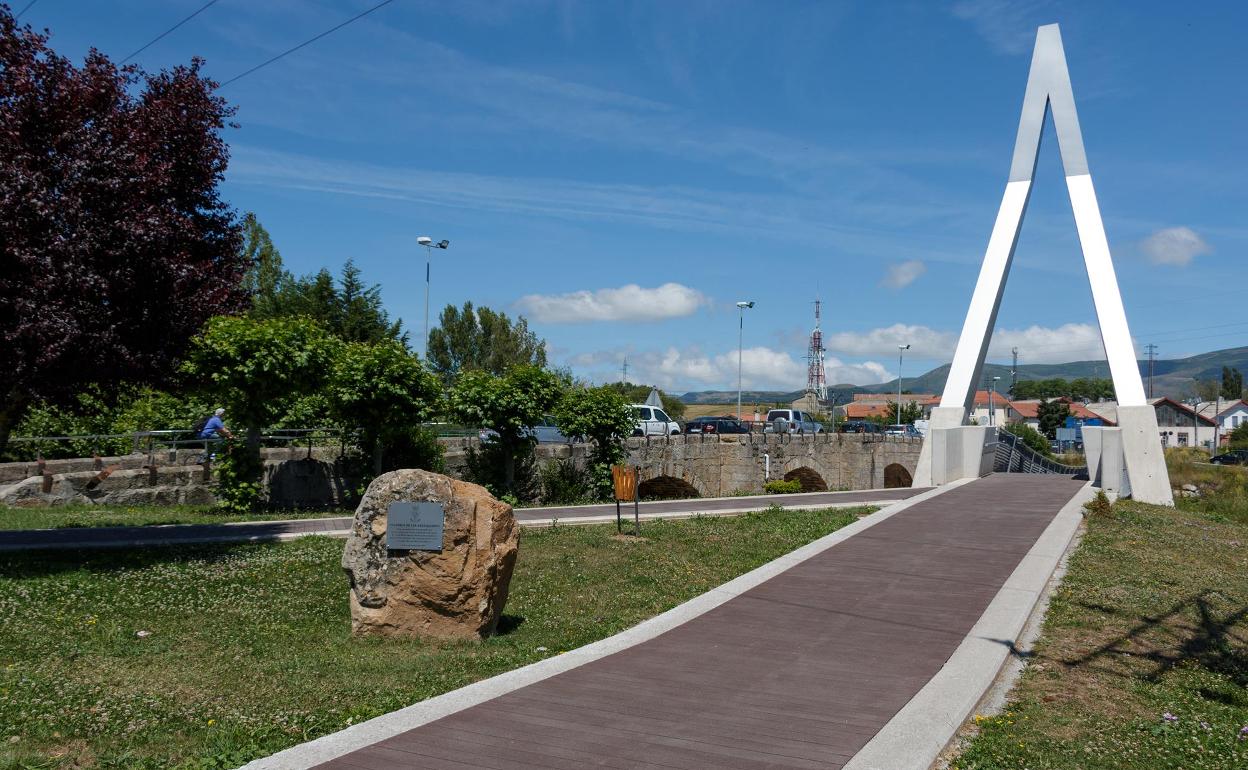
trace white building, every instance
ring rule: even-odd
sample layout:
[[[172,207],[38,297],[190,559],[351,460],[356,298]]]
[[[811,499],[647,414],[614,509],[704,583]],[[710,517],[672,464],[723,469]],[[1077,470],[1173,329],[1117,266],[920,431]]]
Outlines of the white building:
[[[1244,424],[1248,424],[1248,402],[1241,400],[1233,401],[1215,401],[1201,402],[1197,408],[1198,413],[1214,420],[1217,424],[1220,436],[1220,443],[1226,443],[1228,435],[1234,430]]]
[[[1148,402],[1155,407],[1162,447],[1191,446],[1212,447],[1216,428],[1213,418],[1201,415],[1191,407],[1169,398],[1150,398]],[[1117,403],[1111,401],[1088,403],[1086,409],[1116,424],[1117,420]]]

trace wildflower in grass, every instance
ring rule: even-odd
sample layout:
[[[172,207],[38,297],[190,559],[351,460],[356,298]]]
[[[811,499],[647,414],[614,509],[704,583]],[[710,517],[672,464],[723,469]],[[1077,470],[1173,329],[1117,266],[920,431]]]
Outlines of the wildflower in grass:
[[[1238,740],[1243,740],[1248,739],[1248,725],[1244,725],[1240,730],[1238,736]]]
[[[1167,711],[1163,714],[1161,718],[1166,722],[1173,723],[1178,721],[1178,717]]]

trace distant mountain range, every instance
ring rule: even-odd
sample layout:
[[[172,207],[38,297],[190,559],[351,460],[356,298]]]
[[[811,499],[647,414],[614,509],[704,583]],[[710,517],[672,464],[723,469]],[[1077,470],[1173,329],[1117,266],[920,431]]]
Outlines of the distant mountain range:
[[[1248,374],[1248,347],[1238,347],[1205,353],[1181,359],[1158,359],[1153,362],[1154,378],[1153,387],[1155,395],[1187,396],[1191,394],[1194,380],[1220,379],[1223,366],[1233,367]],[[1108,364],[1104,361],[1078,361],[1058,364],[1019,364],[1018,371],[1019,380],[1095,378],[1110,378]],[[941,393],[950,368],[948,363],[916,377],[902,377],[902,388],[917,393]],[[896,392],[898,383],[896,379],[889,382],[865,386],[842,384],[829,387],[829,391],[839,395],[839,401],[848,400],[855,393],[879,393]],[[737,395],[735,391],[699,391],[686,393],[678,398],[688,404],[719,404],[734,403]],[[802,396],[805,390],[787,391],[745,391],[742,395],[743,402],[756,403],[790,402]],[[1010,379],[1010,366],[986,363],[983,372],[985,378],[1001,376],[1001,390],[1007,390]],[[1138,362],[1147,389],[1148,361],[1143,360]]]

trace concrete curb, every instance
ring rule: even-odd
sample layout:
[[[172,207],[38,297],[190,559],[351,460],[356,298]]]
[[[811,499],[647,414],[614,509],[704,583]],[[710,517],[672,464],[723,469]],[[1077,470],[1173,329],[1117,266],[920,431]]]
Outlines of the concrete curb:
[[[849,538],[911,507],[972,481],[968,479],[924,492],[868,516],[618,634],[582,647],[426,700],[244,765],[244,770],[292,770],[310,768],[407,731],[652,639],[699,616]]]
[[[1058,513],[996,595],[974,627],[939,672],[846,764],[843,770],[929,770],[992,685],[1012,653],[1037,604],[1044,598],[1051,577],[1066,553],[1082,522],[1082,506],[1096,494],[1090,483],[1082,487]]]

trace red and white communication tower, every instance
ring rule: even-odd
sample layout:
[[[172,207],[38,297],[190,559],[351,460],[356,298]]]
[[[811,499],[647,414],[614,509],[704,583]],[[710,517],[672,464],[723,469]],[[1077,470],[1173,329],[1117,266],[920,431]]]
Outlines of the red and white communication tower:
[[[810,337],[807,355],[808,365],[808,379],[806,389],[807,393],[814,393],[820,401],[827,400],[827,386],[824,362],[824,356],[825,350],[820,326],[821,320],[821,300],[815,300],[815,325]]]

